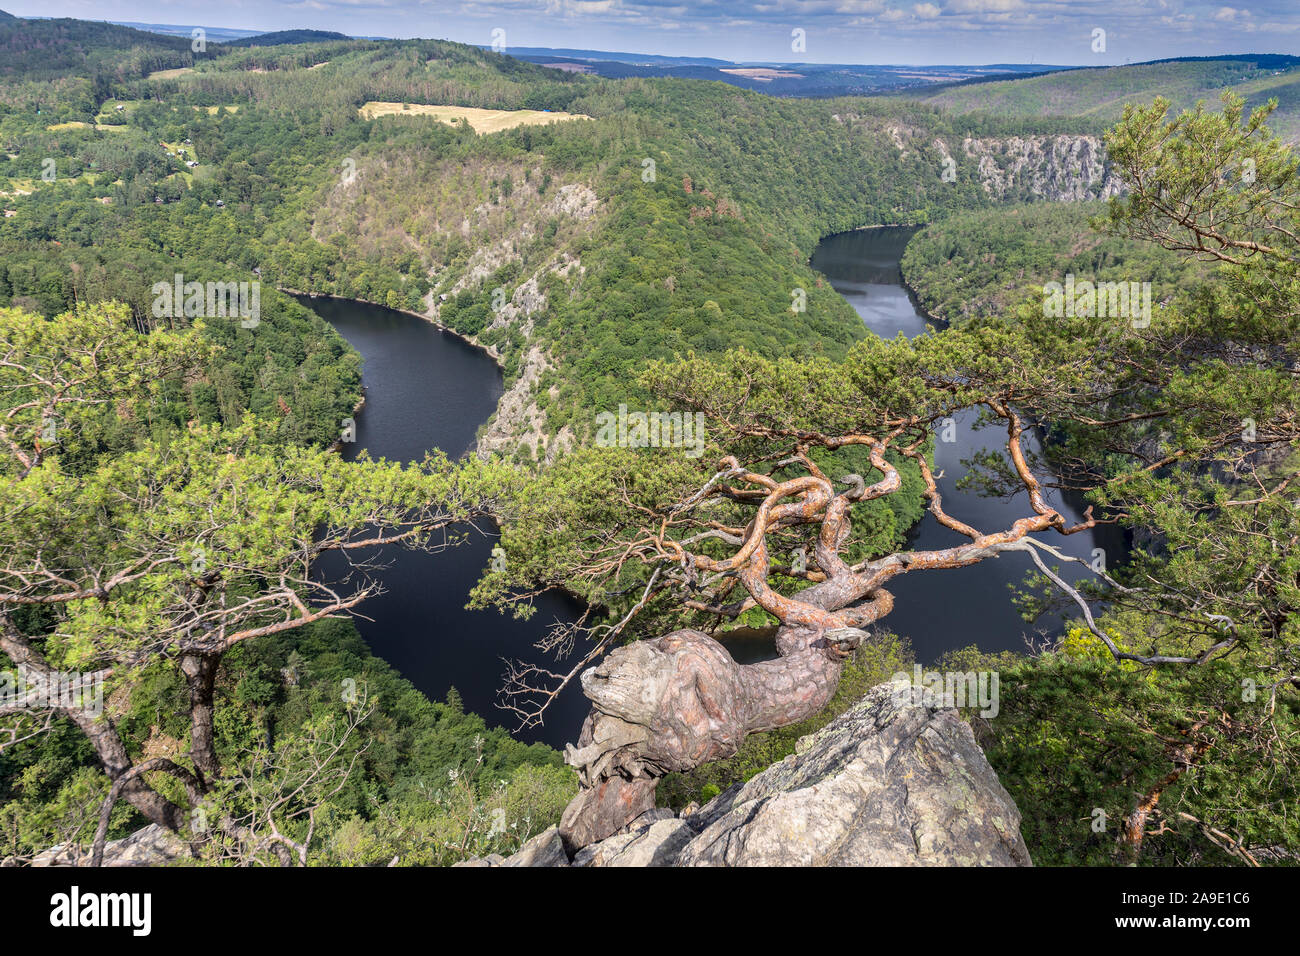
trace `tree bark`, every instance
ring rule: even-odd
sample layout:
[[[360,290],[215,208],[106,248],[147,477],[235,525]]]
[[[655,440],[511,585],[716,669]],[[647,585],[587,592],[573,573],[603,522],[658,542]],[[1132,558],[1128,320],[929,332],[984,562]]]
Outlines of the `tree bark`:
[[[54,708],[74,722],[93,746],[104,772],[114,784],[131,771],[133,763],[111,719],[105,715],[95,716],[88,713],[81,707]],[[120,795],[152,822],[177,832],[186,825],[186,810],[170,801],[155,791],[138,775],[133,775],[120,787]],[[6,616],[0,616],[0,648],[15,664],[41,674],[47,682],[56,683],[52,670],[39,652]]]
[[[189,697],[191,724],[191,757],[202,778],[215,778],[220,776],[220,766],[216,755],[214,733],[214,704],[215,682],[221,658],[218,654],[194,652],[187,652],[180,657],[180,667],[186,679]]]
[[[74,710],[64,710],[65,714],[74,722],[92,744],[103,769],[115,787],[122,778],[132,771],[133,764],[111,719],[105,716],[95,718]],[[155,791],[138,775],[132,775],[120,787],[120,796],[152,822],[177,832],[183,832],[188,820],[187,811]]]
[[[566,762],[578,769],[581,788],[561,819],[560,834],[570,854],[619,831],[655,806],[655,790],[661,776],[734,755],[746,735],[796,723],[819,712],[835,694],[847,655],[866,637],[863,631],[846,627],[820,634],[808,628],[783,627],[778,633],[778,659],[740,666],[718,642],[698,630],[679,630],[659,638],[637,642],[611,652],[601,664],[581,674],[582,689],[594,705],[582,728],[577,747],[566,747]]]

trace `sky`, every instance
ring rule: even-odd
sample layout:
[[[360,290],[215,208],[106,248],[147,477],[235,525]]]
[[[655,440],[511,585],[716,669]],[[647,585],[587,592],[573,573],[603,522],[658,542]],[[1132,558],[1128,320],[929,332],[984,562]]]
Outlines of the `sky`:
[[[1109,65],[1167,57],[1259,52],[1300,54],[1300,0],[1231,0],[1233,7],[1216,0],[648,0],[217,0],[0,0],[0,8],[19,16],[57,16],[263,30],[312,28],[365,36],[432,37],[486,45],[502,39],[505,46],[561,47],[709,57],[745,61],[878,64],[978,64],[998,62]]]

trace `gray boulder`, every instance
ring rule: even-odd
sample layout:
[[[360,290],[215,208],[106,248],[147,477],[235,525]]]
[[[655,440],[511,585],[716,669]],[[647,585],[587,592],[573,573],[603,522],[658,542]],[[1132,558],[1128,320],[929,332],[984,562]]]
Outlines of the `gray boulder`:
[[[819,732],[801,741],[797,752],[743,784],[729,789],[688,820],[700,830],[675,860],[675,865],[848,866],[946,865],[959,866],[1032,865],[1019,830],[1020,813],[992,770],[967,724],[952,710],[924,706],[919,688],[896,694],[892,685],[880,685],[859,704]]]
[[[107,842],[104,850],[103,867],[164,866],[188,853],[188,847],[177,835],[156,824],[151,824],[121,839]],[[89,866],[91,857],[90,847],[60,844],[43,851],[30,861],[30,866],[43,867]],[[12,861],[6,860],[4,865],[9,865]]]
[[[557,827],[551,827],[524,843],[519,850],[508,857],[503,857],[499,854],[491,854],[485,857],[463,861],[454,865],[456,867],[544,867],[569,866],[569,861],[559,834]]]
[[[743,784],[734,786],[692,814],[678,818],[657,810],[645,815],[623,832],[583,849],[572,862],[580,866],[1025,866],[1033,864],[1019,831],[1020,813],[984,756],[968,725],[951,709],[926,706],[921,690],[879,685],[849,711],[800,742],[796,752]],[[558,865],[553,852],[545,855],[546,863],[514,862],[528,853],[541,858],[529,845],[498,865]]]

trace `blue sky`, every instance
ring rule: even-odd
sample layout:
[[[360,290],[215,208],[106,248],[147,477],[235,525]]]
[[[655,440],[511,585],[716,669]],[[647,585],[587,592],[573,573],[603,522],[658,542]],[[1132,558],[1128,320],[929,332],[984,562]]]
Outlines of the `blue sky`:
[[[1300,53],[1300,0],[1031,0],[485,0],[224,0],[0,0],[0,8],[19,16],[58,16],[270,30],[295,27],[334,30],[354,35],[435,37],[489,45],[495,29],[504,29],[506,46],[571,47],[715,57],[738,60],[869,63],[960,63],[1025,62],[1106,65],[1164,57],[1250,52]],[[1093,51],[1095,30],[1105,30],[1105,52]],[[792,51],[794,30],[804,31],[804,52]]]

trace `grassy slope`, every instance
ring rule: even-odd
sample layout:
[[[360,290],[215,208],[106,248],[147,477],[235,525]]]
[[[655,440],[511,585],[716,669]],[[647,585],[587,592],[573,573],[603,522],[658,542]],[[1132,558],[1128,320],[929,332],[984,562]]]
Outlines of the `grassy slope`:
[[[478,133],[485,134],[498,132],[522,125],[540,125],[574,119],[589,119],[590,117],[560,111],[514,110],[495,110],[446,105],[412,104],[370,101],[362,105],[359,111],[363,118],[368,120],[387,115],[401,116],[406,115],[427,116],[439,121],[452,124],[464,119]]]

